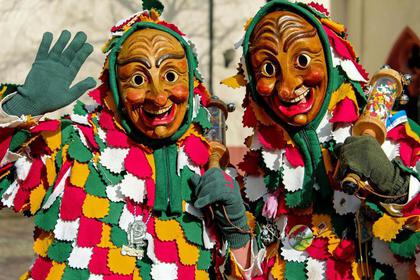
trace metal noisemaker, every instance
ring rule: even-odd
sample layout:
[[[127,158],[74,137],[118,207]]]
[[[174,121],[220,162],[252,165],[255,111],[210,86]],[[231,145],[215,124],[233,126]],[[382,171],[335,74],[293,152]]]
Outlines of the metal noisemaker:
[[[226,147],[226,132],[227,128],[226,124],[226,120],[228,116],[228,112],[233,112],[235,109],[234,103],[226,104],[215,96],[213,96],[207,107],[210,114],[210,121],[212,127],[206,132],[205,136],[209,142],[210,147],[210,151],[209,168],[218,167],[225,168],[229,162],[229,153]]]
[[[361,116],[352,128],[352,136],[369,135],[375,138],[380,144],[384,143],[386,136],[386,122],[391,112],[395,102],[398,101],[403,104],[407,102],[408,97],[403,94],[403,86],[408,85],[411,81],[411,76],[407,74],[403,75],[385,65],[382,69],[375,73],[370,82],[368,88],[368,97],[367,104]],[[343,191],[349,194],[353,194],[365,186],[361,179],[357,174],[349,173],[341,183]]]

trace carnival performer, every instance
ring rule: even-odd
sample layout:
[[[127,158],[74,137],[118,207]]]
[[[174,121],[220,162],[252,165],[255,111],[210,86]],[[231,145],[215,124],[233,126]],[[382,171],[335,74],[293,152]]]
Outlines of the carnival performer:
[[[246,94],[243,104],[244,109],[243,126],[253,128],[253,134],[244,141],[249,149],[238,167],[245,172],[244,181],[245,192],[259,226],[259,242],[267,251],[263,269],[265,277],[274,279],[418,279],[420,274],[419,190],[418,160],[420,148],[419,127],[402,112],[395,112],[387,119],[387,138],[382,146],[371,136],[351,136],[352,128],[366,106],[366,97],[362,89],[368,78],[347,38],[345,27],[331,19],[327,10],[319,4],[292,3],[282,0],[268,1],[245,26],[246,32],[242,41],[243,53],[238,74],[221,82],[232,87],[246,86]],[[355,173],[364,181],[372,187],[354,195],[345,193],[339,183],[349,171]],[[337,162],[340,167],[334,172]]]
[[[87,105],[77,101],[71,114],[55,120],[41,118],[43,114],[65,107],[96,84],[91,77],[71,87],[76,74],[93,49],[83,32],[79,32],[68,45],[71,34],[65,30],[51,49],[52,33],[45,33],[32,68],[23,85],[1,84],[0,129],[0,191],[1,205],[35,218],[34,247],[36,258],[30,269],[21,279],[43,280],[48,279],[217,279],[239,267],[244,278],[260,273],[256,264],[263,256],[263,251],[258,257],[252,247],[250,227],[238,186],[234,179],[218,168],[206,170],[209,159],[209,144],[203,136],[203,130],[209,127],[209,115],[205,108],[210,96],[202,83],[197,67],[197,58],[184,34],[174,25],[159,19],[164,6],[158,1],[144,1],[143,10],[111,28],[112,35],[104,50],[107,56],[103,72],[100,77],[101,85],[88,93],[96,105]],[[211,224],[203,222],[208,205],[212,208],[214,218]]]

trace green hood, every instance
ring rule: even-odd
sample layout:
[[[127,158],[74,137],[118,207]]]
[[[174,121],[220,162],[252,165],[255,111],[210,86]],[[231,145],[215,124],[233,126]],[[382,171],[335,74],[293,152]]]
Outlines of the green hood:
[[[151,22],[137,22],[120,37],[116,37],[111,43],[107,50],[111,50],[109,54],[109,85],[112,92],[115,104],[121,117],[121,124],[130,137],[141,143],[151,146],[160,146],[176,142],[188,129],[192,123],[194,87],[194,79],[202,80],[197,68],[198,66],[198,61],[189,44],[180,34],[169,28],[163,25]],[[117,67],[116,63],[118,55],[122,45],[130,35],[139,30],[148,28],[155,29],[168,33],[177,39],[181,44],[185,51],[188,63],[189,87],[189,91],[188,108],[183,123],[175,134],[165,139],[150,139],[138,130],[131,122],[128,116],[123,113],[123,104],[121,101],[118,86]]]

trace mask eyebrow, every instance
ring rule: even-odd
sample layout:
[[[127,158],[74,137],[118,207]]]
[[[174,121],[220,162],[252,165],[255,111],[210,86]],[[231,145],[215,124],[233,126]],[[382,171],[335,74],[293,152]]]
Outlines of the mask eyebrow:
[[[157,68],[160,67],[160,66],[165,60],[170,59],[181,59],[185,57],[185,54],[181,54],[167,53],[169,54],[165,54],[158,58],[155,65]]]
[[[151,64],[147,58],[137,57],[133,57],[135,58],[131,58],[119,60],[117,61],[117,65],[122,66],[130,63],[137,62],[142,64],[146,66],[147,69],[151,69]]]

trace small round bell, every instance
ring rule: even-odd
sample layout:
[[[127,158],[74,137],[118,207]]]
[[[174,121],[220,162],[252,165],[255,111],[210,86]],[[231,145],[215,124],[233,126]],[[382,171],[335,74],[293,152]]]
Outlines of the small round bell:
[[[388,64],[384,64],[380,69],[390,69],[391,68]]]
[[[404,74],[402,77],[402,83],[406,86],[410,85],[413,79],[412,75],[410,74]]]
[[[402,94],[400,98],[399,99],[399,103],[402,105],[406,105],[409,101],[409,96],[405,94]]]
[[[227,106],[228,112],[234,112],[236,109],[236,105],[233,103],[228,103]]]

